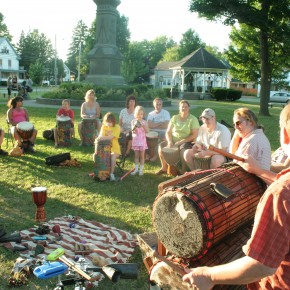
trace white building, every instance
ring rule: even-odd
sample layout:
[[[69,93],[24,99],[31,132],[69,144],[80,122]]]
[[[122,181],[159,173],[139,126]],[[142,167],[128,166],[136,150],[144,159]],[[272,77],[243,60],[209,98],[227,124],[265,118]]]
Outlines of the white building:
[[[0,37],[0,81],[4,82],[7,81],[8,77],[11,75],[16,75],[18,79],[19,83],[20,82],[24,79],[25,71],[23,67],[19,67],[19,60],[21,59],[8,39],[4,37]]]

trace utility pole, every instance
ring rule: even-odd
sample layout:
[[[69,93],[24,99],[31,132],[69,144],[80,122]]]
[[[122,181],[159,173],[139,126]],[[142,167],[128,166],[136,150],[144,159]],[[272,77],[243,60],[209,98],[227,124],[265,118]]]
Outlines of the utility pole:
[[[57,56],[56,41],[56,34],[55,36],[55,53],[54,66],[54,70],[55,82],[55,86],[57,86],[58,69],[57,66]]]
[[[80,73],[81,59],[81,55],[82,45],[82,41],[80,38],[79,48],[79,52],[78,67],[78,82],[80,82]]]

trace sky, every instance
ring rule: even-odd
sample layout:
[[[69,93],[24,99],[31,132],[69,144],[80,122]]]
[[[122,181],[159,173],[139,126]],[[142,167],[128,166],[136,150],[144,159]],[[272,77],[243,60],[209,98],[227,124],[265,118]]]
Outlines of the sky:
[[[131,36],[130,41],[152,40],[161,35],[166,35],[179,43],[183,33],[190,29],[194,30],[206,44],[218,47],[221,51],[228,46],[230,28],[225,26],[220,23],[210,22],[198,17],[196,13],[192,13],[188,11],[190,0],[121,0],[121,4],[117,8],[120,13],[129,19],[128,26]],[[79,20],[82,20],[89,28],[96,16],[96,5],[93,0],[5,0],[0,0],[0,11],[4,16],[4,22],[13,38],[12,42],[17,43],[22,30],[26,34],[31,30],[38,29],[40,33],[44,33],[51,40],[52,44],[56,49],[59,57],[65,60],[72,38],[72,33]]]

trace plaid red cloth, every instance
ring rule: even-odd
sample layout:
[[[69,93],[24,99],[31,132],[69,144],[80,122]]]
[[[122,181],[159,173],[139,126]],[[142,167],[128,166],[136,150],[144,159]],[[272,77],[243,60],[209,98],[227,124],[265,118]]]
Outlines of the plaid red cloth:
[[[36,228],[31,228],[20,232],[22,239],[21,245],[27,246],[28,250],[20,253],[26,255],[34,255],[35,249],[37,244],[41,244],[44,245],[44,253],[35,257],[39,258],[44,255],[47,255],[58,248],[63,248],[65,251],[65,256],[73,261],[75,256],[75,245],[82,245],[91,252],[83,256],[90,264],[96,254],[106,259],[108,264],[115,263],[126,263],[134,251],[136,244],[136,237],[128,232],[100,223],[83,219],[79,217],[73,219],[70,217],[61,217],[48,221],[47,223],[50,229],[50,233],[45,235],[46,239],[45,241],[37,241],[32,238],[39,235],[35,231]],[[61,232],[61,239],[57,241],[58,235],[52,231],[53,225],[59,225]],[[14,242],[11,242],[3,244],[4,247],[12,249],[17,244]],[[77,256],[82,256],[81,254]]]

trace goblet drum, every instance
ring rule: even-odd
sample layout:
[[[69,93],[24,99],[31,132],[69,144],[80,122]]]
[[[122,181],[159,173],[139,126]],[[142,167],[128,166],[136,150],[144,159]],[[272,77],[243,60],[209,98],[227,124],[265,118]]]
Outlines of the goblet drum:
[[[158,132],[154,131],[151,131],[146,134],[146,138],[148,147],[149,157],[152,158],[156,155],[158,146]]]
[[[35,215],[35,220],[38,222],[45,222],[46,220],[46,216],[45,212],[44,205],[46,201],[47,193],[47,188],[45,187],[36,187],[32,188],[32,195],[33,201],[36,205],[37,207]]]

